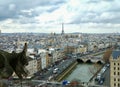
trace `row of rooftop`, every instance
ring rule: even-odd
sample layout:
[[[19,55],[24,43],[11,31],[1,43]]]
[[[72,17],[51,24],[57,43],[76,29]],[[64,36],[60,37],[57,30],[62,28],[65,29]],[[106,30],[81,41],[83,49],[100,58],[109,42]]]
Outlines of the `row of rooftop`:
[[[33,48],[46,49],[50,47],[55,48],[65,48],[67,46],[87,46],[87,50],[89,51],[90,50],[94,50],[90,48],[92,47],[96,47],[97,46],[99,48],[104,48],[105,46],[107,47],[109,45],[117,44],[117,42],[119,39],[119,35],[109,34],[68,34],[64,35],[54,34],[3,34],[1,35],[0,36],[0,43],[1,49],[7,50],[12,49],[18,48],[22,48],[22,45],[26,42],[28,43],[28,47],[31,48]]]
[[[113,46],[120,45],[120,41],[119,40],[120,36],[115,34],[63,34],[65,35],[57,34],[1,34],[0,37],[0,49],[10,52],[14,51],[19,52],[21,51],[25,42],[29,43],[28,44],[28,50],[27,55],[32,59],[29,61],[29,65],[27,67],[30,72],[30,76],[31,76],[38,71],[42,70],[66,58],[66,54],[77,54],[75,53],[85,54],[89,52],[93,52],[101,49],[105,49],[110,47]]]

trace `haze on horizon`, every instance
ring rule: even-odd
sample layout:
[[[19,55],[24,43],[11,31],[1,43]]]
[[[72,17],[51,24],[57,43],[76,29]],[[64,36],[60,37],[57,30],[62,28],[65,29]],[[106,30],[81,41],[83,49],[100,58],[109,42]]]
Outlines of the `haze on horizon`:
[[[9,33],[26,32],[48,33],[53,32],[60,33],[62,28],[61,27],[62,23],[64,23],[64,31],[67,33],[77,32],[86,33],[114,33],[119,32],[120,26],[120,5],[119,0],[51,0],[7,0],[0,0],[0,30],[4,33]]]

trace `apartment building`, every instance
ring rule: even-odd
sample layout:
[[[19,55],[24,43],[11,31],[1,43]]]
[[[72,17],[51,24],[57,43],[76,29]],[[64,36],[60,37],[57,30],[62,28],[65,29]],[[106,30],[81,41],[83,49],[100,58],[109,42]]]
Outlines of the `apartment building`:
[[[110,59],[110,86],[113,87],[120,87],[120,50],[118,51],[113,51],[111,56]]]
[[[34,74],[35,73],[38,71],[37,67],[38,63],[37,65],[37,60],[35,59],[30,58],[32,59],[30,59],[29,57],[29,65],[26,66],[26,67],[29,72],[28,77],[32,77]]]

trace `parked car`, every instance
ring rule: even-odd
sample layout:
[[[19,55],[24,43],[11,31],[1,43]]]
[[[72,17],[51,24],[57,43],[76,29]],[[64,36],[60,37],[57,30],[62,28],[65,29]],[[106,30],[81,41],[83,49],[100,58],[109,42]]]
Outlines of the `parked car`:
[[[106,64],[107,67],[111,66],[109,65],[111,64]]]
[[[99,81],[101,77],[101,74],[99,72],[95,80],[95,81]]]
[[[103,76],[101,79],[100,77],[99,84],[102,85],[104,83],[105,79]]]
[[[58,68],[55,68],[53,71],[54,75],[55,74],[58,72]]]

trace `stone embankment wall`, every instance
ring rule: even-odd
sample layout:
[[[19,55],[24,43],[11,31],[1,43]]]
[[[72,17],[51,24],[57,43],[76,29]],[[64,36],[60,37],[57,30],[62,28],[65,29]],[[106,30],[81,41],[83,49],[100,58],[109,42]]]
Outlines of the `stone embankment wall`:
[[[61,82],[59,81],[63,80],[63,78],[69,74],[76,66],[78,63],[79,62],[75,61],[67,67],[63,72],[56,76],[56,81]]]

